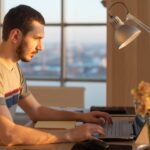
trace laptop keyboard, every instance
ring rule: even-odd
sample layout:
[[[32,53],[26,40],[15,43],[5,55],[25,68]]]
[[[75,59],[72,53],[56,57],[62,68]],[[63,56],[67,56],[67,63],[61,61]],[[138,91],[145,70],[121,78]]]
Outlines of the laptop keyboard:
[[[108,137],[125,137],[130,135],[133,134],[132,122],[125,120],[114,120],[112,125],[110,125],[106,124],[104,127],[106,134]]]

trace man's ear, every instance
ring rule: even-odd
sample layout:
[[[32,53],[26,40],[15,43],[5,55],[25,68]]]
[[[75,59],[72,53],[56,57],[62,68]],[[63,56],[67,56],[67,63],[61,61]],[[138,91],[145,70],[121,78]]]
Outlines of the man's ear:
[[[22,32],[18,29],[12,29],[9,35],[9,39],[14,43],[17,43],[21,41],[22,39]]]

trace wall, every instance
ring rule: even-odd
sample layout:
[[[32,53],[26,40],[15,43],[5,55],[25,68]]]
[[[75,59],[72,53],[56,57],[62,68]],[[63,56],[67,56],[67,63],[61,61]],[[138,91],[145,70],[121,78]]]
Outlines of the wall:
[[[107,105],[116,106],[128,106],[133,105],[132,97],[131,96],[130,92],[133,87],[137,86],[138,83],[142,80],[149,81],[150,83],[150,66],[149,68],[150,61],[149,56],[150,58],[150,34],[144,31],[141,33],[140,37],[139,37],[129,45],[121,50],[118,50],[115,45],[113,41],[113,34],[114,30],[110,24],[111,23],[108,23],[107,36],[108,43],[107,48],[107,66],[108,64],[107,71]],[[149,11],[150,5],[150,1],[148,0],[119,0],[121,1],[125,3],[129,9],[130,13],[137,17],[138,18],[146,24],[150,26],[150,9]],[[122,9],[118,6],[114,6],[116,7],[113,7],[113,14],[117,15],[121,17],[124,17],[125,12],[123,8]],[[118,1],[118,0],[108,0],[107,3],[107,7],[109,8],[111,4]]]

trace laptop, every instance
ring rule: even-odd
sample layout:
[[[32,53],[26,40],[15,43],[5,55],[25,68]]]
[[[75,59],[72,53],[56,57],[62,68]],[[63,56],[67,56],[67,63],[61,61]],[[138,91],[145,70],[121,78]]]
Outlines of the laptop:
[[[104,128],[106,133],[106,137],[102,138],[98,135],[95,136],[98,138],[100,138],[104,140],[105,141],[119,141],[132,140],[136,140],[137,138],[144,126],[146,121],[145,119],[138,115],[137,115],[133,118],[135,119],[128,119],[124,120],[126,119],[118,120],[113,120],[113,125],[105,125]]]
[[[106,112],[112,115],[133,115],[134,117],[135,113],[135,108],[130,106],[117,106],[113,107],[115,106],[110,107],[112,106],[107,107],[99,106],[91,106],[90,111],[101,111]]]

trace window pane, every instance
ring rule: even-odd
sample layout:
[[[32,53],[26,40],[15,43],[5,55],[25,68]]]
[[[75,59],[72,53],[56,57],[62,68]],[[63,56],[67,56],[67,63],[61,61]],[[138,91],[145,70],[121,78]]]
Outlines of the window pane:
[[[4,14],[3,6],[4,0],[0,0],[0,24],[2,24],[2,20],[3,21],[2,19]]]
[[[38,80],[34,81],[30,80],[31,81],[27,81],[27,84],[30,86],[52,86],[57,87],[61,86],[61,85],[60,81],[44,81]]]
[[[42,0],[44,1],[40,0],[5,0],[4,3],[5,1],[4,5],[4,9],[5,13],[11,8],[20,4],[25,4],[30,6],[34,8],[40,12],[44,17],[47,23],[52,22],[56,23],[60,23],[60,16],[61,1],[59,0]]]
[[[66,29],[66,39],[67,59],[67,76],[68,78],[77,79],[100,79],[105,80],[106,78],[106,27],[69,27],[67,28]]]
[[[92,82],[88,83],[90,82],[66,82],[66,86],[69,87],[84,87],[85,89],[84,105],[84,108],[89,108],[94,105],[97,106],[106,106],[106,82],[101,83],[103,82],[90,83]],[[93,92],[94,90],[94,94]]]
[[[106,8],[102,6],[102,3],[101,5],[100,0],[65,0],[65,20],[67,23],[74,22],[93,22],[106,23]]]
[[[22,68],[24,73],[27,78],[39,78],[44,79],[49,78],[53,78],[57,79],[60,78],[60,28],[56,27],[46,27],[45,30],[44,48],[44,51],[40,52],[33,58],[31,62],[27,63],[21,63]]]

